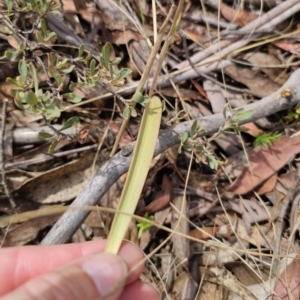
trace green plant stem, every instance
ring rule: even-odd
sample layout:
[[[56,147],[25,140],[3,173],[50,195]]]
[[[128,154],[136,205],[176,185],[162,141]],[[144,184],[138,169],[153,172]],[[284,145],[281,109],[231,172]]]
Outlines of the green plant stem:
[[[162,110],[162,105],[160,100],[158,97],[154,96],[148,104],[147,104],[143,115],[136,146],[134,150],[133,156],[125,184],[122,193],[118,208],[111,227],[105,251],[117,254],[122,241],[126,232],[131,219],[134,212],[144,185],[149,169],[152,160],[160,125]]]

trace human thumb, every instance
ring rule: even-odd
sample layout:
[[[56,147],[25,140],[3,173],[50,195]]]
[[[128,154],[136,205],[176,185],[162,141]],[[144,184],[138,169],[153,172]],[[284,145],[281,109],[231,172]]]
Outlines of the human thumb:
[[[107,253],[98,254],[86,257],[48,273],[45,273],[28,281],[17,289],[5,295],[1,300],[12,300],[16,299],[29,300],[35,300],[39,299],[48,300],[60,300],[67,299],[77,300],[87,299],[91,300],[98,299],[107,294],[106,300],[111,300],[118,299],[122,292],[126,278],[127,268],[126,263],[119,256]]]

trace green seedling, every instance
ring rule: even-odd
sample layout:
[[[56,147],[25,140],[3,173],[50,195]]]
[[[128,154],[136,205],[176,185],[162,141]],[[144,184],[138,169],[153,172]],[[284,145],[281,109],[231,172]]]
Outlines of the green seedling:
[[[272,145],[273,142],[276,141],[280,140],[281,136],[282,135],[277,132],[273,133],[259,133],[256,137],[254,143],[253,143],[255,147],[259,146],[263,146],[263,147],[267,148]]]
[[[138,239],[140,239],[144,232],[145,232],[153,225],[147,221],[148,220],[152,221],[154,220],[154,216],[152,215],[149,216],[147,212],[143,217],[143,218],[147,220],[137,220],[137,227],[139,228],[138,235]]]

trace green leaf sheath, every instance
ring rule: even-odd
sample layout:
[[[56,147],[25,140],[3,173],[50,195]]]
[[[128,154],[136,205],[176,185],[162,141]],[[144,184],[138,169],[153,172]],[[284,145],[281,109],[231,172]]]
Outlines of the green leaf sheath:
[[[118,207],[118,211],[115,216],[108,239],[107,245],[105,250],[106,252],[117,253],[125,234],[139,199],[148,173],[153,156],[160,125],[162,110],[162,105],[161,100],[157,97],[155,95],[147,105],[144,112],[138,137],[134,151],[126,182],[122,192],[121,199]]]

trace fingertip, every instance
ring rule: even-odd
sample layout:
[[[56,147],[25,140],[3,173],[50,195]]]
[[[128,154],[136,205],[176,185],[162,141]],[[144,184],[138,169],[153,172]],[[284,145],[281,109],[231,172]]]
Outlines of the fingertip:
[[[160,295],[158,291],[152,286],[148,284],[141,282],[135,282],[131,284],[126,286],[119,300],[130,300],[141,299],[154,300],[158,300],[160,299]],[[137,297],[138,294],[138,299]]]
[[[81,264],[81,268],[86,272],[93,281],[98,291],[101,296],[110,295],[110,293],[120,293],[124,286],[126,279],[126,275],[128,271],[127,265],[123,259],[119,256],[108,253],[101,253],[88,260]],[[110,300],[110,297],[106,298]]]
[[[119,252],[118,255],[123,258],[127,265],[129,271],[131,272],[126,281],[126,285],[134,281],[139,277],[142,272],[144,268],[145,262],[145,256],[141,249],[135,244],[129,241],[124,241],[122,244]]]

